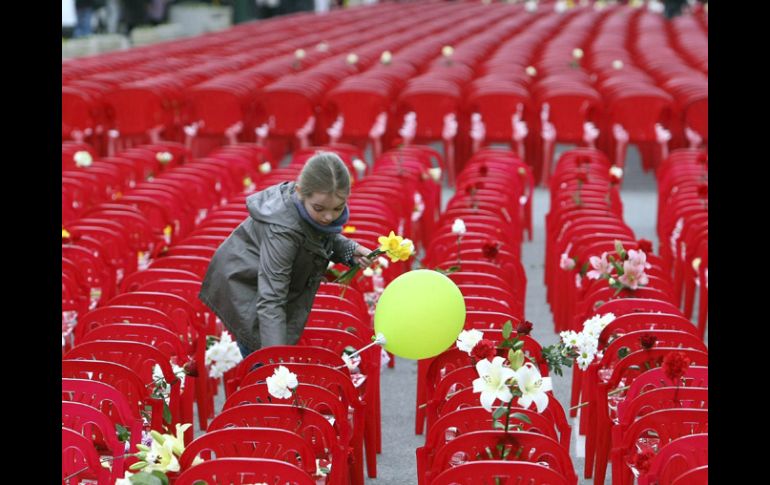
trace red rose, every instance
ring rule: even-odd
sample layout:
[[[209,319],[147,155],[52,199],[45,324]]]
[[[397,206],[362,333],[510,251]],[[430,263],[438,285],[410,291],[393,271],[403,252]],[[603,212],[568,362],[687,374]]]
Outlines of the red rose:
[[[516,328],[516,333],[520,335],[529,335],[531,332],[533,328],[533,323],[527,320],[518,323],[517,327]]]
[[[616,185],[620,183],[621,179],[616,175],[612,174],[610,176],[610,182],[612,185]]]
[[[649,350],[654,346],[657,341],[657,337],[654,335],[645,335],[641,337],[640,338],[640,343],[643,349],[645,350]]]
[[[587,173],[582,171],[581,171],[579,172],[578,173],[576,178],[579,182],[583,183],[586,183],[587,181]]]
[[[499,243],[495,241],[489,240],[483,244],[482,251],[483,255],[490,260],[495,258],[499,251]]]
[[[486,176],[488,173],[488,167],[485,165],[480,165],[479,168],[479,174],[482,176]]]
[[[477,360],[487,359],[492,360],[496,355],[496,348],[495,344],[491,341],[486,339],[482,339],[474,346],[470,354]]]
[[[637,243],[640,251],[641,250],[647,254],[653,253],[653,249],[652,242],[648,240],[644,239],[640,239]]]
[[[465,190],[467,195],[473,195],[475,192],[475,188],[473,184],[466,186],[466,188]]]
[[[199,375],[197,363],[194,359],[192,359],[183,365],[183,369],[186,375],[193,377],[198,377]]]
[[[699,184],[697,188],[697,192],[699,197],[703,198],[707,198],[708,196],[708,184],[703,183],[705,184]]]
[[[690,366],[691,360],[686,355],[677,351],[668,353],[664,359],[663,364],[665,374],[672,382],[678,382]]]

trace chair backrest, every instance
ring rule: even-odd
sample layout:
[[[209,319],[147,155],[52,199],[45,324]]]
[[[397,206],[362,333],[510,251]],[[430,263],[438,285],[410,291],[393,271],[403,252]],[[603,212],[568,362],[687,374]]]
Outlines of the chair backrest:
[[[93,442],[97,447],[105,447],[113,458],[112,465],[114,471],[122,470],[124,461],[124,444],[117,437],[114,423],[98,409],[80,402],[62,401],[61,405],[62,421],[62,426],[74,430]]]
[[[708,410],[702,409],[678,409],[666,409],[654,411],[641,417],[627,428],[623,434],[622,440],[616,447],[622,457],[637,451],[637,440],[641,437],[655,436],[659,448],[681,437],[694,434],[708,433]]]
[[[280,483],[284,485],[315,485],[315,481],[303,470],[291,464],[277,460],[261,458],[221,458],[204,462],[186,470],[179,475],[175,482],[178,485],[194,485],[202,481],[212,484],[231,485],[241,485],[261,483]]]
[[[124,365],[109,361],[81,359],[63,359],[62,364],[62,378],[86,379],[105,383],[115,388],[124,396],[131,407],[138,413],[143,407],[144,402],[149,398],[149,391],[145,384],[135,371]]]
[[[660,387],[639,395],[631,400],[626,399],[622,402],[627,403],[618,414],[621,427],[627,427],[640,416],[659,410],[679,408],[696,409],[708,409],[708,388],[696,387]]]
[[[259,404],[242,404],[228,409],[217,415],[209,424],[207,431],[210,431],[232,427],[268,427],[282,429],[297,433],[313,446],[316,454],[320,455],[326,450],[342,449],[339,438],[330,422],[322,415],[313,409],[301,408],[291,405],[263,403]]]
[[[186,270],[173,268],[156,268],[154,267],[132,273],[124,277],[120,284],[119,292],[124,293],[136,291],[145,283],[161,279],[187,279],[200,282],[200,278],[196,274]]]
[[[661,367],[657,367],[649,370],[641,374],[634,379],[625,395],[625,399],[621,401],[618,407],[618,413],[622,414],[624,408],[636,397],[645,392],[662,387],[675,387],[678,385],[685,387],[693,387],[708,388],[708,367],[698,366],[693,365],[687,368],[683,376],[684,382],[674,382],[665,375],[665,370]]]
[[[180,337],[165,328],[153,325],[135,324],[111,324],[95,328],[88,333],[81,339],[79,343],[103,340],[118,340],[140,342],[147,344],[156,348],[166,355],[176,357],[177,364],[182,365],[187,359],[187,354],[186,349]]]
[[[674,479],[671,483],[671,485],[700,485],[707,484],[709,475],[708,470],[708,465],[703,465],[686,472]]]
[[[62,441],[62,483],[75,485],[81,483],[81,479],[95,477],[97,485],[109,485],[115,482],[109,470],[101,466],[100,457],[91,440],[87,439],[81,434],[71,429],[62,427],[61,435]],[[77,475],[70,479],[65,481],[64,479],[77,473]],[[85,467],[86,471],[82,471]]]
[[[512,485],[516,484],[539,485],[569,485],[573,483],[558,472],[540,464],[517,461],[491,460],[486,460],[482,462],[470,462],[446,469],[431,481],[431,485]]]
[[[695,468],[708,465],[708,433],[683,436],[676,439],[661,447],[651,462],[648,472],[639,478],[640,485],[650,485],[656,483],[671,483],[678,477]]]
[[[576,483],[577,478],[568,452],[556,441],[546,436],[525,431],[506,432],[498,430],[487,430],[464,433],[449,441],[444,446],[437,450],[430,471],[430,476],[436,476],[443,471],[457,464],[461,460],[465,462],[508,459],[518,461],[525,461],[534,463],[543,462],[548,463],[548,468],[552,469],[566,478],[569,483]]]
[[[202,459],[209,460],[213,458],[236,457],[270,458],[293,464],[312,475],[316,469],[315,455],[309,444],[300,436],[291,431],[273,428],[238,427],[208,431],[192,441],[186,447],[179,460],[181,470],[190,467],[195,457],[200,455]]]
[[[165,328],[177,335],[184,335],[187,331],[187,327],[172,319],[164,312],[155,308],[133,305],[108,305],[92,310],[79,318],[78,324],[75,328],[76,340],[78,340],[97,327],[110,324],[127,323],[153,325]]]

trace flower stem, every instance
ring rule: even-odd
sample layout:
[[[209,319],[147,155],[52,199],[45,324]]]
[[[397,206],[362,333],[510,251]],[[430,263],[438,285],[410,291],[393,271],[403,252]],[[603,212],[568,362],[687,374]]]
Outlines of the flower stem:
[[[629,389],[631,387],[629,386],[625,386],[616,389],[608,393],[607,396],[612,396]],[[569,411],[575,410],[586,406],[591,403],[589,402],[584,402],[570,408]]]

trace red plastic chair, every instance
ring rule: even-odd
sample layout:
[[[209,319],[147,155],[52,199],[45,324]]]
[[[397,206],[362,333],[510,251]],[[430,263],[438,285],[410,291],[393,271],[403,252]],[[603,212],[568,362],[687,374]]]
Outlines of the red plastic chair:
[[[333,427],[327,419],[319,413],[311,409],[279,404],[243,404],[224,411],[216,416],[209,424],[208,431],[236,427],[279,428],[299,434],[313,447],[316,457],[330,459],[332,466],[329,476],[329,483],[334,485],[346,483],[348,449],[347,445],[342,443]]]
[[[71,485],[79,484],[82,479],[91,479],[96,481],[97,485],[110,485],[114,483],[116,478],[109,470],[101,466],[100,457],[92,442],[74,430],[62,427],[62,484]]]
[[[462,434],[453,439],[436,451],[432,466],[427,475],[428,481],[445,470],[461,463],[474,462],[482,462],[488,459],[499,460],[525,461],[534,463],[543,462],[548,463],[548,467],[563,476],[569,484],[577,485],[577,478],[569,454],[558,442],[546,436],[525,431],[507,432],[497,430],[475,431]]]
[[[125,395],[110,385],[99,381],[82,379],[62,378],[62,400],[77,402],[94,407],[111,419],[113,423],[122,425],[130,432],[129,453],[136,452],[136,444],[140,442],[142,434],[143,422],[136,405],[131,406]]]
[[[316,468],[315,455],[310,445],[299,435],[283,429],[246,427],[248,428],[228,428],[206,432],[188,444],[179,460],[180,468],[185,471],[190,468],[195,457],[199,457],[205,460],[227,457],[248,458],[265,458],[279,460],[296,466],[310,475],[315,474]]]
[[[99,326],[117,323],[130,323],[154,325],[165,328],[177,335],[184,335],[189,332],[189,328],[171,319],[166,313],[149,307],[125,305],[109,305],[98,308],[83,315],[75,328],[76,343],[86,334]],[[190,344],[186,343],[189,352]]]
[[[112,470],[111,477],[115,479],[122,476],[123,472],[125,459],[124,454],[125,447],[124,443],[118,440],[115,430],[115,424],[97,408],[78,402],[62,401],[61,405],[62,421],[62,427],[71,429],[81,434],[93,442],[98,454],[111,457]]]
[[[704,465],[684,473],[675,479],[671,484],[674,485],[707,485],[709,476],[708,471],[708,466]]]
[[[693,469],[708,465],[708,433],[683,436],[673,440],[660,448],[650,464],[649,471],[638,478],[639,485],[652,485],[660,483],[671,483],[677,478]],[[705,481],[697,483],[708,483]]]
[[[433,479],[430,485],[455,485],[459,484],[466,485],[512,485],[523,483],[534,485],[568,485],[572,482],[556,471],[536,463],[532,463],[517,461],[485,460],[481,462],[469,462],[445,470]]]
[[[215,483],[219,485],[244,485],[262,482],[267,483],[278,483],[292,485],[315,485],[316,483],[305,471],[291,464],[276,460],[260,458],[220,458],[199,464],[181,473],[174,483],[178,485],[194,485],[203,481],[207,483]]]

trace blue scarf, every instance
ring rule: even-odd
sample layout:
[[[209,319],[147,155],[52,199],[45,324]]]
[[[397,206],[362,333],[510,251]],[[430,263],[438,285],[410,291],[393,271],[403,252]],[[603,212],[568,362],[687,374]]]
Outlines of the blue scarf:
[[[345,207],[341,215],[334,221],[328,225],[322,225],[313,220],[311,216],[308,213],[304,205],[299,199],[295,192],[291,196],[291,197],[302,219],[309,224],[315,229],[320,232],[330,234],[338,234],[342,232],[343,226],[349,220],[349,211],[346,204]]]

